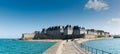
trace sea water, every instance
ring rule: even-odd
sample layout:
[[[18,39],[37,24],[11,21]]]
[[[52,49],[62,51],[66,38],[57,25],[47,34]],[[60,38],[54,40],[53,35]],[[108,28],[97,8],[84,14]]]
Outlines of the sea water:
[[[102,50],[106,52],[108,52],[112,54],[120,54],[120,38],[112,38],[108,39],[96,40],[90,41],[83,43],[83,45],[91,47],[97,49]],[[101,54],[103,53],[99,51],[97,54]],[[96,54],[96,51],[95,53],[96,50],[92,51],[95,52],[92,54]],[[107,54],[109,53],[105,53],[103,54]],[[87,47],[86,49],[88,49]],[[91,51],[91,50],[90,49],[90,51]]]
[[[42,54],[42,53],[56,43],[54,42],[39,42],[35,41],[37,42],[33,41],[27,41],[19,40],[5,39],[0,39],[0,54]]]

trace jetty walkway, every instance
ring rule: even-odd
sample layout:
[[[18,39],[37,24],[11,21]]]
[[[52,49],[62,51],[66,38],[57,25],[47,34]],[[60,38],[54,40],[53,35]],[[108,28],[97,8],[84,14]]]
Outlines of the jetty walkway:
[[[84,49],[80,48],[79,44],[78,44],[74,41],[69,41],[65,43],[64,43],[63,47],[62,51],[63,49],[62,54],[89,54],[87,53],[91,54],[88,52],[89,53],[84,52]]]
[[[62,41],[61,41],[56,44],[43,53],[44,54],[90,54],[92,54],[87,51],[87,53],[86,52],[86,50],[80,47],[80,44],[76,42],[76,40],[73,41],[69,40],[68,41],[68,42],[64,40]],[[81,41],[79,42],[84,42],[82,41]]]
[[[63,46],[63,49],[62,54],[79,54],[82,53],[78,51],[75,46],[73,42],[71,41],[66,42]]]

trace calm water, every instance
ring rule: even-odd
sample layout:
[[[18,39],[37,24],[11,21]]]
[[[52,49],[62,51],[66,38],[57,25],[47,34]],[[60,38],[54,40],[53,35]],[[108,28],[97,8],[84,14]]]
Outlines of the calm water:
[[[98,49],[103,50],[107,52],[109,52],[113,54],[120,54],[120,38],[113,38],[115,39],[111,38],[110,39],[106,39],[100,40],[90,41],[83,43],[84,45]],[[101,54],[100,51],[99,54]]]
[[[54,42],[36,42],[24,41],[18,40],[4,39],[0,39],[0,54],[41,54],[50,47],[56,43]]]

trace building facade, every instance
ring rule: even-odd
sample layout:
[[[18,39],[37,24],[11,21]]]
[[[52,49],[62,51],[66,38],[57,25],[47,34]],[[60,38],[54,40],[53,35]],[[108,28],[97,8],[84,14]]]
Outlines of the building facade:
[[[46,31],[46,35],[53,36],[59,36],[63,35],[64,29],[63,27],[57,26],[52,26],[54,27],[49,27]]]
[[[64,29],[64,34],[63,32],[64,36],[68,35],[72,35],[73,33],[73,27],[71,25],[67,25]]]

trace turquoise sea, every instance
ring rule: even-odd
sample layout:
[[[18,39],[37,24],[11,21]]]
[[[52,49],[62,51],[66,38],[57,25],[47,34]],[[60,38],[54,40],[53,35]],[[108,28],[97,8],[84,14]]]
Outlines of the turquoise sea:
[[[42,54],[42,53],[53,45],[56,43],[54,42],[39,42],[25,41],[20,40],[6,39],[0,39],[0,54]]]
[[[97,40],[89,41],[82,44],[84,45],[90,47],[94,48],[108,52],[112,54],[120,54],[120,38],[112,38],[108,39]],[[97,54],[102,54],[102,52],[98,51],[97,51],[98,53]],[[96,50],[93,50],[94,54],[96,54],[96,51]],[[89,49],[89,51],[92,51],[90,48]],[[107,54],[109,53],[105,53],[103,54]],[[87,51],[88,49],[86,46]]]

